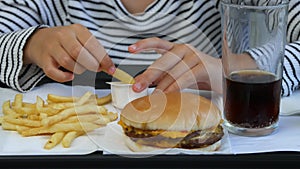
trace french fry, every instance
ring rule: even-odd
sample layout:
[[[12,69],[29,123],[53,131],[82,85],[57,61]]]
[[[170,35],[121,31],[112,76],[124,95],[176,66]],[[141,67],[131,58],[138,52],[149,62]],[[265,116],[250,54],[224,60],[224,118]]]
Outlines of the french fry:
[[[30,129],[30,127],[24,126],[16,125],[16,131],[20,134],[22,131]]]
[[[107,95],[99,98],[97,98],[97,104],[99,105],[103,105],[111,102],[112,101],[112,97],[111,93]]]
[[[124,71],[118,68],[117,68],[112,76],[124,83],[132,84],[135,83],[135,80],[131,75]]]
[[[49,127],[45,127],[31,128],[22,132],[21,131],[21,135],[27,137],[27,136],[31,136],[45,134],[52,134],[56,132],[62,132],[77,131],[88,132],[98,128],[102,126],[91,122],[83,122],[81,123],[67,123],[63,124],[59,123],[53,125]]]
[[[104,125],[105,125],[111,121],[113,121],[117,119],[118,117],[118,115],[114,113],[110,112],[105,115],[101,115],[103,114],[98,115],[97,121],[96,119],[94,122],[95,124]]]
[[[61,102],[59,103],[51,103],[48,105],[51,109],[55,109],[60,110],[72,107],[76,106],[75,105],[75,103],[73,102]]]
[[[14,105],[13,109],[17,112],[19,113],[22,107],[23,98],[23,94],[16,94],[14,100]]]
[[[42,120],[42,124],[45,126],[48,126],[58,122],[66,119],[71,116],[78,115],[87,114],[93,112],[97,112],[101,113],[102,111],[106,111],[106,110],[103,106],[99,106],[91,105],[87,104],[87,105],[78,106],[69,108],[64,110],[57,114],[50,117],[46,118]]]
[[[11,108],[10,104],[10,100],[8,100],[4,102],[2,106],[2,110],[4,115],[17,115],[17,112],[12,109]]]
[[[27,119],[32,120],[39,121],[43,118],[39,115],[41,114],[31,114],[33,115],[29,115],[28,114]]]
[[[84,104],[88,102],[90,103],[90,98],[94,95],[90,92],[86,92],[82,97],[78,98],[76,102],[62,102],[49,104],[50,107],[54,109],[58,109],[59,110],[68,108],[76,106],[79,106]]]
[[[22,108],[23,107],[35,108],[36,107],[35,103],[33,103],[23,102],[22,104]],[[11,104],[13,108],[15,106],[15,102],[13,102]]]
[[[100,118],[101,118],[101,114],[86,114],[88,115],[83,115],[77,116],[78,121],[81,122],[90,122],[95,121]]]
[[[3,119],[3,120],[13,124],[24,126],[33,127],[40,127],[41,125],[41,121],[32,120],[28,119],[21,118],[17,118],[9,116],[5,116]]]
[[[8,101],[4,102],[3,107],[4,107],[3,112],[6,112],[12,114],[17,113],[23,115],[34,114],[35,112],[35,107],[27,103],[26,104],[23,104],[23,94],[16,94],[12,106],[10,105],[10,101]],[[22,106],[24,105],[24,107]]]
[[[98,120],[100,118],[99,115],[100,114],[86,114],[84,115],[72,116],[68,118],[67,119],[60,122],[57,123],[67,123],[82,122],[92,122]]]
[[[2,123],[2,128],[5,130],[10,130],[17,131],[18,129],[19,127],[19,129],[23,127],[24,126],[19,126],[19,125],[8,122],[3,120]],[[28,127],[25,127],[22,129],[26,129],[27,128],[28,130]]]
[[[22,108],[17,108],[15,109],[18,114],[23,115],[27,115],[25,116],[29,115],[34,114],[36,113],[36,109],[35,108],[27,107],[20,107]]]
[[[105,125],[110,122],[109,117],[105,116],[104,116],[100,118],[93,122],[96,124],[99,125]]]
[[[77,97],[73,97],[61,96],[52,94],[48,94],[47,97],[48,102],[47,100],[48,103],[50,101],[55,103],[66,102],[74,102],[79,99]]]
[[[16,126],[18,125],[10,123],[3,120],[1,125],[4,130],[12,130],[16,131]]]
[[[50,149],[51,149],[61,142],[61,141],[65,135],[65,132],[57,132],[52,135],[51,136],[49,140],[48,140],[44,146],[44,148],[49,150]]]
[[[44,101],[41,97],[37,96],[36,99],[36,105],[35,103],[36,106],[35,107],[37,112],[41,112],[44,106]]]
[[[57,114],[60,110],[60,109],[53,107],[54,108],[49,107],[46,107],[43,99],[38,96],[37,97],[35,106],[37,113],[44,113],[51,116],[52,115],[53,115]]]
[[[63,137],[62,142],[61,142],[64,148],[68,148],[70,147],[72,142],[73,142],[73,140],[79,136],[83,135],[85,132],[77,131],[71,131],[67,133],[65,133],[67,134]]]
[[[110,121],[114,121],[118,119],[118,114],[117,113],[109,112],[108,111],[108,116],[110,120]]]
[[[87,102],[88,102],[88,101],[91,97],[92,96],[94,95],[90,92],[86,92],[83,96],[78,99],[79,100],[75,102],[76,107],[78,105],[82,105]]]
[[[117,119],[118,115],[117,113],[109,112],[107,110],[103,105],[111,101],[111,94],[99,98],[90,92],[87,92],[80,97],[70,97],[48,94],[46,103],[40,96],[36,96],[36,103],[23,102],[23,94],[16,94],[12,103],[10,100],[5,101],[2,106],[3,116],[0,116],[0,124],[3,130],[17,131],[23,137],[42,135],[51,135],[50,137],[44,145],[44,149],[51,149],[61,143],[66,148],[70,147],[74,139],[91,131],[104,126],[108,123]]]

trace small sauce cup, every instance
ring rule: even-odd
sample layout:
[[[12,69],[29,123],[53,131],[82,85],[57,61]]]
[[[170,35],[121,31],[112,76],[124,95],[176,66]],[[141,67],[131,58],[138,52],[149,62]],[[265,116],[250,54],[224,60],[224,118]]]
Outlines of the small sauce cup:
[[[117,81],[119,82],[107,82],[111,87],[112,101],[112,105],[117,108],[119,109],[123,109],[125,106],[127,104],[133,100],[144,96],[148,95],[148,88],[139,93],[132,90],[132,84],[128,84],[121,82]]]

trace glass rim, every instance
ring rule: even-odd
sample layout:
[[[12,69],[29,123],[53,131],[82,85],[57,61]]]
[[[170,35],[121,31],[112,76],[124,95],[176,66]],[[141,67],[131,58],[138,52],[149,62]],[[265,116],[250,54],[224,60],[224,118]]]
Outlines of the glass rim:
[[[229,6],[234,7],[238,8],[237,7],[249,9],[264,9],[262,10],[271,9],[275,9],[287,7],[289,3],[289,0],[283,0],[280,4],[276,5],[272,5],[260,6],[249,5],[235,4],[231,2],[228,2],[228,0],[220,0],[220,4],[226,5]]]

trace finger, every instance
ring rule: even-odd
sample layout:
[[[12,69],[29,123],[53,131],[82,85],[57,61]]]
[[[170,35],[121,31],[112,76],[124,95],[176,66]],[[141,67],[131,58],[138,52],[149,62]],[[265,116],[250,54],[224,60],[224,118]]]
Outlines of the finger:
[[[167,72],[163,72],[165,73],[162,73],[162,75],[152,82],[150,86],[151,86],[151,85],[156,87],[160,81],[164,79],[164,77],[165,79],[168,73]]]
[[[152,82],[150,82],[150,79],[148,83],[147,79],[146,81],[144,77],[147,77],[147,74],[146,76],[142,75],[136,76],[135,80],[137,80],[135,81],[139,83],[136,83],[133,85],[134,91],[138,92],[143,90],[147,87],[156,87],[157,84],[164,78],[167,73],[165,72],[163,72],[160,77],[159,77]]]
[[[86,70],[83,66],[78,63],[76,63],[74,59],[62,48],[56,48],[58,49],[52,52],[52,56],[56,61],[61,66],[67,70],[77,74],[81,74],[82,73]]]
[[[179,55],[185,55],[180,57],[184,58],[179,62],[172,68],[168,71],[167,75],[166,75],[161,79],[157,85],[157,87],[161,89],[162,90],[166,89],[167,87],[186,72],[188,71],[198,63],[199,59],[196,53],[194,52],[189,52],[193,50],[188,49],[184,49],[189,47],[185,45],[181,45],[181,47],[175,48],[170,51],[174,53],[179,53]],[[183,51],[189,51],[187,52],[181,52]]]
[[[128,47],[128,51],[132,53],[138,53],[142,51],[152,49],[157,51],[157,52],[162,54],[171,49],[172,49],[174,44],[168,41],[155,37],[151,38],[149,38],[141,40],[132,45]]]
[[[146,88],[155,82],[160,77],[165,74],[167,69],[166,68],[164,64],[160,63],[159,64],[159,59],[158,59],[141,74],[136,77],[135,78],[135,82],[132,87],[134,91],[139,92],[143,91]]]
[[[176,83],[177,79],[179,79],[179,77],[175,77],[169,74],[166,74],[163,78],[159,79],[161,80],[155,83],[157,83],[156,89],[158,89],[164,91],[170,86],[174,83]],[[182,75],[183,74],[187,71],[189,71],[189,69],[185,69],[187,70],[181,70]]]
[[[186,72],[182,75],[175,81],[165,89],[162,91],[167,92],[168,92],[180,90],[186,88],[195,88],[202,90],[206,90],[219,89],[221,85],[218,75],[217,78],[215,72],[209,73],[207,64],[203,64],[203,62],[199,62],[196,66],[194,66],[191,70]],[[216,71],[216,67],[214,70],[218,73],[220,71]],[[217,81],[214,80],[218,79],[217,80]]]
[[[102,58],[98,71],[102,71],[103,70],[111,75],[115,72],[116,68],[111,58],[107,55],[106,55]]]
[[[98,71],[103,70],[104,70],[110,74],[115,73],[110,70],[115,69],[115,66],[113,62],[106,52],[104,48],[94,36],[91,36],[89,40],[84,44],[84,47],[95,57],[99,64]],[[81,37],[79,38],[81,41]],[[82,35],[78,35],[80,36]]]
[[[114,63],[108,55],[105,49],[97,39],[91,34],[89,30],[84,27],[77,25],[76,24],[75,30],[77,33],[78,40],[91,55],[96,59],[99,66],[98,70],[100,70],[102,69],[111,74],[112,74],[115,67]]]
[[[187,50],[180,50],[185,46],[183,45],[178,45],[175,47],[170,51],[166,52],[151,65],[148,68],[145,72],[135,78],[136,82],[133,86],[133,90],[137,92],[139,92],[143,90],[158,79],[164,74],[168,72],[173,67],[180,62],[186,53],[184,52]],[[174,44],[171,45],[174,46]]]
[[[97,71],[99,67],[99,63],[98,62],[82,45],[77,39],[69,38],[65,38],[62,43],[63,47],[68,53],[76,62],[80,64],[87,69],[91,71]]]
[[[182,74],[177,80],[172,83],[165,89],[163,89],[163,90],[158,87],[156,88],[163,91],[167,93],[167,92],[178,91],[189,87],[194,85],[198,83],[197,80],[197,76],[200,76],[198,72],[200,72],[202,71],[202,67],[197,65],[191,69]]]
[[[185,54],[185,52],[186,51],[176,49],[166,52],[151,65],[149,66],[147,70],[143,73],[145,78],[148,79],[148,82],[151,83],[156,79],[160,77],[163,73],[167,72],[173,67],[181,61]]]
[[[153,76],[152,72],[154,72],[159,71],[155,74],[157,74],[162,71],[156,70],[151,70],[151,68],[148,68],[148,69],[144,71],[145,72],[135,77],[135,82],[132,87],[132,89],[136,92],[140,92],[142,91],[152,84],[152,83],[156,78]]]
[[[74,79],[74,74],[70,72],[66,72],[59,69],[59,64],[53,60],[50,60],[44,68],[43,66],[43,70],[48,77],[58,82],[65,82],[70,81]]]

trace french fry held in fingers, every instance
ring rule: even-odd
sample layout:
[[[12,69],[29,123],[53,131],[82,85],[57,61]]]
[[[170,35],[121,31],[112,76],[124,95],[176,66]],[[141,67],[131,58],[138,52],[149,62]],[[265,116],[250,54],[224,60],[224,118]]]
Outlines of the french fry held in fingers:
[[[117,79],[124,83],[130,84],[134,84],[135,82],[134,76],[133,78],[131,75],[124,71],[118,68],[117,67],[113,75],[112,76]]]
[[[22,136],[27,137],[43,135],[49,136],[49,138],[42,148],[49,150],[60,144],[65,148],[71,147],[73,141],[80,136],[87,134],[89,132],[106,125],[110,122],[115,121],[118,117],[118,113],[110,112],[103,106],[111,101],[111,94],[102,97],[98,97],[90,92],[87,92],[80,97],[71,97],[48,94],[46,102],[41,97],[37,96],[35,103],[23,102],[23,94],[16,94],[12,103],[10,100],[3,102],[2,108],[3,116],[0,116],[0,124],[4,130],[15,131]]]

